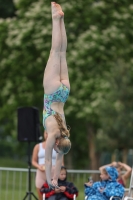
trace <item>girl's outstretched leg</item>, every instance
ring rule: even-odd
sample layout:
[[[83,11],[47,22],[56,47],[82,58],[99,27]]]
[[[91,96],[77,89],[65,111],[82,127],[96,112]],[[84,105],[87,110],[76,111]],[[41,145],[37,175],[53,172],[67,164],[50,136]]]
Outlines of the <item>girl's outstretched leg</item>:
[[[60,58],[61,42],[61,33],[60,22],[61,18],[64,14],[60,9],[59,11],[58,5],[57,7],[56,3],[52,2],[51,4],[52,16],[52,40],[50,56],[49,57],[46,68],[45,69],[43,82],[44,88],[46,94],[53,93],[60,85]]]
[[[45,93],[46,94],[50,94],[56,91],[57,89],[60,85],[60,59],[61,39],[61,35],[60,20],[63,14],[64,13],[60,10],[58,8],[56,4],[52,2],[51,4],[52,14],[52,42],[50,55],[47,64],[44,74],[44,78],[43,82]],[[55,144],[55,139],[56,139],[55,135],[58,135],[58,131],[59,131],[56,120],[55,119],[53,116],[49,116],[45,121],[45,125],[47,130],[48,136],[46,144],[45,155],[45,159],[46,175],[47,181],[49,185],[52,185],[51,179],[52,159],[52,154],[53,148]]]
[[[59,7],[59,5],[54,2],[51,3],[52,19],[52,39],[51,52],[55,51],[56,52],[60,52],[61,46],[61,34],[60,21],[61,17],[65,15],[64,14],[62,11],[61,7]]]
[[[61,19],[61,35],[62,39],[61,46],[61,54],[60,52],[61,58],[61,82],[65,85],[70,89],[70,85],[69,80],[68,70],[66,58],[67,41],[67,37],[65,28],[64,19],[64,15]]]

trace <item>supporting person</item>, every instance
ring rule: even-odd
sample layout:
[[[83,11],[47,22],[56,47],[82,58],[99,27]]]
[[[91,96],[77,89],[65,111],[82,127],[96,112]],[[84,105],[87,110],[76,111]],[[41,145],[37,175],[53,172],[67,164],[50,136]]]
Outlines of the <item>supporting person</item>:
[[[45,150],[47,137],[47,133],[48,132],[44,131],[44,141],[43,141],[40,143],[35,145],[33,150],[32,157],[32,165],[37,169],[36,171],[35,184],[38,196],[38,199],[41,200],[42,200],[42,196],[40,192],[40,188],[41,188],[43,183],[46,182],[45,167]],[[53,149],[52,156],[52,176],[53,178],[53,174],[55,166],[56,158],[57,154]],[[64,162],[62,162],[62,165],[64,165]]]

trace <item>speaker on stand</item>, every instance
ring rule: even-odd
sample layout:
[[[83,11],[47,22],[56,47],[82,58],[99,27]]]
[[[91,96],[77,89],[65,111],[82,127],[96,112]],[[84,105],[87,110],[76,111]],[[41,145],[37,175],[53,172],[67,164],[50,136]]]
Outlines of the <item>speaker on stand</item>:
[[[35,195],[31,190],[31,158],[30,146],[31,142],[36,142],[40,141],[41,137],[40,125],[39,114],[39,110],[35,107],[21,107],[17,109],[18,115],[18,141],[23,142],[27,142],[28,144],[28,192],[27,190],[25,197],[22,199],[25,200],[28,196],[28,200],[31,200],[31,196],[32,196],[37,200],[39,199],[35,196]]]

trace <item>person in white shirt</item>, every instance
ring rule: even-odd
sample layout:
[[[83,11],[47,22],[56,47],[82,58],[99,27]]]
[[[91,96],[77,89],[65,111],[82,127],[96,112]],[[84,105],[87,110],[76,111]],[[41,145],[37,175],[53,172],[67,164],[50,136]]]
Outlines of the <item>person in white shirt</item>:
[[[35,185],[36,187],[39,200],[42,200],[42,196],[40,192],[40,189],[44,183],[45,182],[46,182],[45,165],[45,149],[46,145],[47,133],[48,132],[44,131],[44,141],[38,144],[36,144],[33,150],[32,159],[32,165],[36,168],[37,168],[35,181]],[[52,167],[51,176],[53,176],[55,166],[56,158],[56,154],[57,154],[55,150],[53,148],[52,159]],[[62,160],[62,165],[64,165],[64,163]]]

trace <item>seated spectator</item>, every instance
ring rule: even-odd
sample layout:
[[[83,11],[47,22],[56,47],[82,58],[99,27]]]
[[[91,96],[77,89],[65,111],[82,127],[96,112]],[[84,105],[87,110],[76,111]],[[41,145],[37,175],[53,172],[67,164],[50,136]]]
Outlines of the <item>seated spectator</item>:
[[[118,174],[118,172],[115,167],[105,167],[105,168],[101,170],[101,176],[100,174],[101,181],[93,183],[91,182],[85,183],[85,190],[86,200],[109,200],[111,196],[116,196],[122,198],[124,194],[124,188],[121,184],[117,182]]]
[[[63,165],[61,168],[60,175],[58,181],[58,185],[59,187],[54,190],[50,189],[47,183],[44,183],[40,191],[42,194],[45,193],[46,200],[72,200],[75,193],[76,196],[78,196],[78,191],[77,189],[72,182],[70,182],[66,181],[67,177],[67,171],[65,167]]]
[[[105,165],[99,168],[100,171],[104,168],[108,166],[112,166],[117,168],[118,172],[118,177],[117,181],[125,187],[126,187],[127,181],[129,177],[130,179],[131,171],[132,171],[131,167],[124,163],[120,162],[113,162],[107,165]],[[126,173],[122,173],[123,169],[125,172]]]

